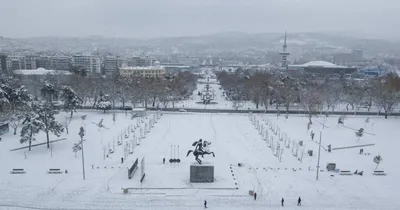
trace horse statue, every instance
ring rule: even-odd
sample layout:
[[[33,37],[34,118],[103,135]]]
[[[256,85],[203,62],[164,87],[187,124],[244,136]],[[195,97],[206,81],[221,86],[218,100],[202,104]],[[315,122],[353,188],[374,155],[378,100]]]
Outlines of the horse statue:
[[[211,142],[205,141],[203,142],[201,138],[200,140],[193,143],[192,146],[195,146],[195,149],[193,150],[189,150],[187,153],[186,158],[191,152],[195,156],[195,160],[200,164],[202,164],[202,160],[199,159],[199,157],[200,155],[203,159],[205,154],[206,155],[212,154],[214,158],[215,156],[214,152],[210,151],[209,147],[211,144]]]

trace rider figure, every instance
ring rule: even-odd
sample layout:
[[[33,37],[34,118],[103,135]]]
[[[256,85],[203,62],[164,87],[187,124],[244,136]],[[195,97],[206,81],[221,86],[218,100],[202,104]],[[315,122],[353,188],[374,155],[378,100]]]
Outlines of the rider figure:
[[[195,148],[196,151],[204,153],[202,152],[204,152],[203,149],[203,143],[201,138],[197,143],[196,147]]]

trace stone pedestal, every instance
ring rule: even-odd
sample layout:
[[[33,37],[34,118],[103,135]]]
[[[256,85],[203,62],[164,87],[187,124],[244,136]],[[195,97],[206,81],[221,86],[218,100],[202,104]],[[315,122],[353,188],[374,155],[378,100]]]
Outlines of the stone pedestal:
[[[190,168],[190,182],[197,183],[207,183],[214,182],[214,166],[212,165],[191,165]]]

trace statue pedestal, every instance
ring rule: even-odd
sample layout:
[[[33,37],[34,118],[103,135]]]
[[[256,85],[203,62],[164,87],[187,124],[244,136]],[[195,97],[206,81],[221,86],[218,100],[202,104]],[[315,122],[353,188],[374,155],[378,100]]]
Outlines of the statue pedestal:
[[[209,183],[214,182],[214,166],[212,165],[190,165],[190,182],[197,183]]]

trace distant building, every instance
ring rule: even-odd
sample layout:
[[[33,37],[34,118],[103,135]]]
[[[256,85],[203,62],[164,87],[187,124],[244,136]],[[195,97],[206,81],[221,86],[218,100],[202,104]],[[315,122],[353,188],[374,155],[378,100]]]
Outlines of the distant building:
[[[70,70],[72,66],[72,62],[70,57],[68,56],[51,56],[50,58],[49,56],[50,62],[50,69],[65,70]]]
[[[38,57],[34,55],[25,55],[24,58],[24,63],[25,65],[21,68],[24,69],[30,70],[37,69],[36,65],[36,61]]]
[[[77,55],[72,57],[72,63],[75,68],[81,68],[86,70],[88,74],[101,74],[101,62],[100,58],[96,56],[86,55]]]
[[[141,67],[148,66],[148,61],[146,59],[139,57],[132,57],[131,59],[127,61],[128,65],[128,66],[137,67]]]
[[[329,62],[323,61],[313,61],[304,64],[298,65],[288,65],[288,70],[292,72],[303,71],[309,73],[311,73],[324,76],[330,74],[335,74],[339,75],[344,74],[353,74],[357,72],[357,69],[355,68],[343,66],[339,66]]]
[[[348,65],[352,63],[362,61],[363,57],[363,52],[361,49],[358,49],[354,50],[352,52],[338,53],[333,54],[333,63],[337,64],[338,65]]]
[[[123,67],[119,69],[119,74],[122,76],[128,76],[147,77],[162,77],[166,74],[166,70],[164,67],[158,66],[150,66],[146,67]]]
[[[6,63],[7,61],[7,69],[11,71],[21,69],[23,69],[25,66],[24,56],[18,55],[9,55],[7,58]]]
[[[117,57],[107,56],[109,57],[105,57],[104,62],[104,74],[108,77],[116,77],[114,76],[118,75],[119,63],[120,63],[118,58]]]
[[[0,54],[0,73],[8,73],[7,68],[8,70],[7,65],[7,55],[5,54]]]
[[[49,58],[50,57],[44,56],[39,56],[41,57],[37,58],[36,63],[36,65],[38,68],[51,69],[51,62]]]

